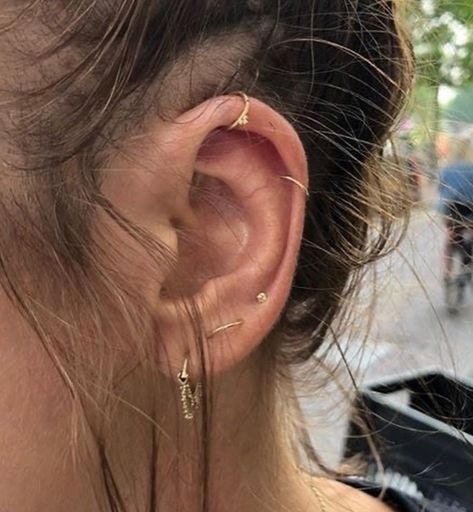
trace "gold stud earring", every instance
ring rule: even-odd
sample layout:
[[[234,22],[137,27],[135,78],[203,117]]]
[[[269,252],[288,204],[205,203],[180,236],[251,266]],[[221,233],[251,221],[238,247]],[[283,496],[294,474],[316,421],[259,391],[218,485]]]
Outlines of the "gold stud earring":
[[[189,382],[189,375],[187,371],[188,361],[187,357],[184,361],[183,367],[177,376],[180,394],[181,405],[184,418],[191,421],[194,417],[196,412],[199,408],[201,403],[202,388],[200,383],[197,384],[193,392]]]
[[[248,96],[242,91],[238,91],[231,94],[238,95],[243,98],[244,102],[244,108],[242,112],[239,116],[234,123],[233,123],[227,128],[229,131],[234,129],[239,126],[243,126],[249,124],[249,118],[248,116],[250,108],[250,100]]]
[[[302,183],[298,180],[294,178],[291,176],[280,176],[280,179],[286,180],[291,182],[295,184],[297,186],[304,192],[307,197],[311,196],[310,195],[308,188]]]
[[[211,331],[207,336],[207,339],[209,339],[228,330],[233,328],[238,327],[244,324],[244,321],[241,319],[238,320],[221,326],[220,326]]]
[[[267,302],[269,298],[267,293],[266,292],[262,292],[258,294],[256,298],[257,298],[258,303],[263,304]]]

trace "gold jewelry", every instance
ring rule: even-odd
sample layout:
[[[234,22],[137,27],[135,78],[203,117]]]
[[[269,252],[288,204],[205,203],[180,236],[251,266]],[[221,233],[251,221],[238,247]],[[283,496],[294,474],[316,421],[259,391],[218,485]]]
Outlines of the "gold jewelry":
[[[194,391],[192,391],[189,381],[189,376],[187,372],[188,359],[185,358],[182,370],[178,373],[177,377],[179,386],[181,404],[184,418],[188,420],[192,420],[200,406],[202,393],[202,388],[200,383],[197,384]]]
[[[257,301],[261,304],[263,304],[267,302],[269,298],[267,293],[266,292],[262,292],[257,295]]]
[[[241,319],[218,327],[212,331],[207,335],[207,339],[209,339],[227,330],[240,326],[244,324],[244,321]]]
[[[250,108],[250,100],[248,96],[242,91],[238,91],[231,94],[242,96],[245,103],[244,108],[242,112],[235,122],[233,123],[227,128],[229,131],[234,129],[239,126],[243,126],[248,124],[249,120],[248,116]]]
[[[318,501],[320,509],[320,512],[327,512],[327,509],[321,495],[320,491],[313,485],[310,485],[311,489],[316,497]]]
[[[288,180],[296,185],[304,192],[307,197],[311,196],[310,195],[308,188],[302,183],[296,179],[291,176],[280,176],[280,179]]]
[[[327,512],[327,504],[323,498],[323,495],[313,482],[314,476],[306,473],[302,467],[296,466],[295,469],[300,475],[308,484],[310,488],[317,500],[319,505],[320,512]]]

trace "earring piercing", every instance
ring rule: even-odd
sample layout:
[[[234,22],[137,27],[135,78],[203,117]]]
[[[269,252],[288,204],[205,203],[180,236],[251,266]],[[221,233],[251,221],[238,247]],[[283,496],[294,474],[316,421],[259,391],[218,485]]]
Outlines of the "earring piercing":
[[[192,391],[189,381],[189,375],[187,371],[188,361],[187,357],[184,361],[183,367],[177,376],[180,394],[180,397],[183,415],[186,420],[191,420],[195,417],[195,412],[199,409],[201,401],[202,390],[201,383],[197,383],[194,391]]]
[[[249,118],[248,116],[250,108],[250,100],[247,94],[242,91],[238,91],[231,94],[242,96],[245,103],[244,108],[242,112],[236,120],[235,122],[230,125],[227,129],[229,131],[234,129],[239,126],[243,126],[249,124]]]
[[[256,298],[257,298],[258,303],[263,304],[267,302],[269,298],[267,293],[266,292],[262,292],[258,294]]]
[[[291,176],[280,176],[280,179],[286,180],[291,182],[295,184],[297,186],[304,192],[307,197],[311,196],[310,195],[308,188],[302,183],[296,179]]]
[[[238,327],[244,324],[244,321],[241,319],[238,320],[218,327],[212,331],[207,335],[207,339],[209,339],[223,332],[233,328]]]

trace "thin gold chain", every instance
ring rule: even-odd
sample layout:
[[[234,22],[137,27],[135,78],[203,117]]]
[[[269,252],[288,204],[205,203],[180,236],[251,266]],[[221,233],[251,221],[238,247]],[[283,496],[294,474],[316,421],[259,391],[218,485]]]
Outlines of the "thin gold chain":
[[[316,486],[312,483],[309,484],[309,485],[318,502],[319,506],[320,512],[328,512],[328,510],[325,502],[322,496],[322,494]],[[315,478],[311,475],[306,474],[304,470],[300,467],[296,465],[296,469],[300,475],[302,475],[306,480],[308,476],[312,482]]]
[[[318,501],[320,509],[320,512],[327,512],[327,509],[325,505],[324,501],[320,492],[315,486],[311,485],[311,489],[316,497]]]

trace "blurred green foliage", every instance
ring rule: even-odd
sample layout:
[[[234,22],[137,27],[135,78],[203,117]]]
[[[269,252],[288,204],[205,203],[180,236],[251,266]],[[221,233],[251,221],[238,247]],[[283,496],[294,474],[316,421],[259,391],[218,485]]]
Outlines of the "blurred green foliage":
[[[416,83],[412,103],[412,113],[418,124],[415,135],[419,142],[426,146],[430,169],[437,168],[436,141],[440,129],[441,111],[439,99],[440,86],[445,85],[460,88],[473,83],[473,0],[412,0],[410,4],[409,18],[410,30],[416,56]],[[456,109],[463,108],[458,104]],[[450,115],[456,110],[452,108]]]
[[[441,85],[449,85],[460,86],[473,80],[473,0],[416,0],[412,5],[411,19],[413,40],[417,61],[417,72],[419,82],[434,87]]]

